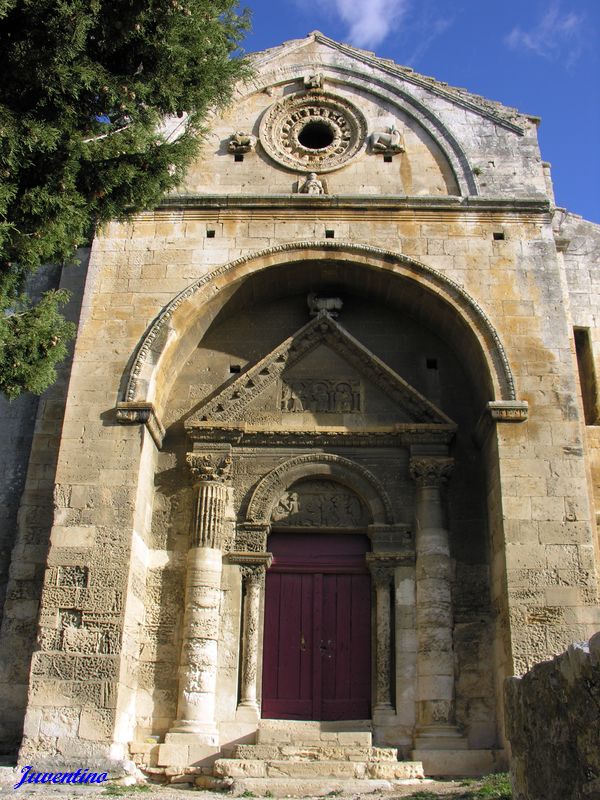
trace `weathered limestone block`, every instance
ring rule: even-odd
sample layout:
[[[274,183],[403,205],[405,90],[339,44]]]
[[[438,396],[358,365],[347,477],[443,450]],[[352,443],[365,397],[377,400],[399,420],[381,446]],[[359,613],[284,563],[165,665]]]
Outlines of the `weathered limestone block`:
[[[552,660],[536,664],[523,678],[508,678],[505,684],[507,734],[512,748],[511,774],[515,800],[579,800],[600,797],[600,633],[596,633],[587,643],[574,643],[563,653]]]

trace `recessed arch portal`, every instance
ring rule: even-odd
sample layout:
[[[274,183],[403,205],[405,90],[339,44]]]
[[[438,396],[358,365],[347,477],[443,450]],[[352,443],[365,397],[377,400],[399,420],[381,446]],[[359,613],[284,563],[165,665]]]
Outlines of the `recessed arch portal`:
[[[464,355],[480,394],[481,405],[490,400],[515,400],[515,390],[513,377],[506,353],[495,328],[480,305],[456,282],[439,271],[405,255],[374,247],[344,242],[313,241],[293,243],[266,249],[222,265],[186,288],[163,309],[147,331],[124,378],[124,407],[153,406],[159,419],[174,379],[216,316],[248,277],[274,268],[304,263],[342,265],[348,281],[355,275],[368,282],[379,282],[382,291],[400,297],[415,315],[427,319],[435,318],[436,329]]]

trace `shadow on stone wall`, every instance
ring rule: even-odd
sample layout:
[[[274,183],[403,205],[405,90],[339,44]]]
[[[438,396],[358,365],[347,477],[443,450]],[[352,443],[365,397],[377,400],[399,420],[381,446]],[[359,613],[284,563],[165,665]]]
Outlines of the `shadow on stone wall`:
[[[521,678],[508,678],[505,683],[505,700],[507,733],[512,749],[511,766],[514,800],[592,800],[600,797],[600,633],[596,633],[588,642],[573,644],[563,653],[552,660],[537,664]]]

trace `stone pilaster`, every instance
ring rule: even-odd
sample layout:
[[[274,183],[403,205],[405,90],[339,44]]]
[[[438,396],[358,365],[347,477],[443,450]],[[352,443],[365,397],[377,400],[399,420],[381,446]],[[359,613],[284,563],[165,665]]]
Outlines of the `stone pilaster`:
[[[453,469],[453,459],[433,456],[411,457],[410,472],[416,483],[416,599],[417,649],[417,714],[418,734],[416,746],[422,748],[448,746],[448,741],[460,737],[454,725],[454,707],[455,685],[453,641],[452,576],[453,571],[450,555],[449,538],[442,490]]]
[[[230,456],[221,453],[208,455],[188,454],[187,461],[197,483],[197,496],[193,529],[187,563],[183,641],[179,672],[178,718],[170,733],[193,733],[196,741],[212,746],[218,745],[218,733],[215,718],[216,688],[218,663],[218,646],[221,603],[222,543],[231,460]]]

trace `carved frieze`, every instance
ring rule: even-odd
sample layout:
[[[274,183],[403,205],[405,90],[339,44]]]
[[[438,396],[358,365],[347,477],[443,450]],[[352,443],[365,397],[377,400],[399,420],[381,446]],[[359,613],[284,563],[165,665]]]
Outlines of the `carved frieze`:
[[[76,566],[60,566],[57,571],[57,585],[63,587],[86,588],[88,585],[89,572],[88,567],[75,565]]]
[[[302,381],[282,382],[280,396],[280,410],[285,413],[297,413],[307,411],[318,413],[359,413],[363,411],[363,399],[362,386],[360,380],[312,380],[308,379]]]
[[[272,513],[272,525],[277,526],[328,527],[363,527],[369,522],[363,506],[357,495],[346,487],[333,481],[322,480],[318,481],[303,481],[296,484],[282,494]]]

